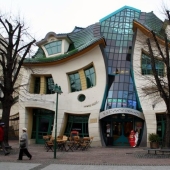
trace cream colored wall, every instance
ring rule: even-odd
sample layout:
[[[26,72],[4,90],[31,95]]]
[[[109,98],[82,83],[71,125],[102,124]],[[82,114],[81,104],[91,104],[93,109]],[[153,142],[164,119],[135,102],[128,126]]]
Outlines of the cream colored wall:
[[[58,135],[63,131],[64,115],[65,113],[76,114],[90,114],[89,121],[89,135],[94,137],[93,144],[101,145],[101,142],[99,130],[99,113],[105,89],[106,83],[106,73],[105,66],[102,54],[100,49],[98,46],[93,49],[85,54],[82,55],[63,64],[57,65],[38,67],[38,74],[52,74],[55,83],[61,86],[63,93],[57,97],[59,97],[58,104],[58,120],[57,125]],[[70,93],[69,84],[67,73],[80,69],[88,65],[93,62],[96,74],[96,86],[88,89],[76,92]],[[25,97],[21,96],[20,97],[24,102],[20,103],[20,113],[22,117],[20,124],[21,126],[28,123],[24,120],[28,117],[22,115],[25,115],[25,107],[34,107],[47,109],[55,111],[56,94],[46,95],[38,95],[30,94],[24,91],[23,96],[25,92],[26,93]],[[78,101],[78,96],[83,93],[86,97],[85,101],[81,102]],[[28,79],[23,79],[23,84],[28,83]],[[28,70],[24,73],[28,75],[32,73]],[[33,67],[34,71],[35,73],[35,69]],[[54,137],[54,131],[53,134]],[[29,90],[29,85],[28,88]]]
[[[156,104],[154,108],[152,106],[154,103],[153,98],[150,96],[145,97],[145,95],[142,90],[141,88],[142,88],[151,83],[150,80],[153,80],[152,76],[148,76],[148,80],[147,80],[146,76],[142,76],[141,73],[141,52],[142,48],[146,50],[147,52],[146,38],[147,38],[139,29],[137,32],[135,44],[134,49],[133,60],[133,64],[134,78],[136,86],[138,92],[139,98],[143,111],[145,118],[147,130],[147,138],[150,133],[156,133],[157,124],[156,123],[156,113],[161,113],[166,111],[165,103],[162,101],[157,104]],[[147,140],[147,144],[149,147],[149,143]]]
[[[68,50],[70,44],[64,39],[62,41],[62,53],[66,53]]]

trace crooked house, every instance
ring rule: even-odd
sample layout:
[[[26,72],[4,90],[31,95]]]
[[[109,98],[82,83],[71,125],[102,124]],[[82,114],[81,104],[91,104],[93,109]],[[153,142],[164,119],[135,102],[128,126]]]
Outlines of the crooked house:
[[[29,141],[37,144],[43,142],[43,135],[52,134],[54,137],[55,129],[55,122],[57,122],[57,135],[65,135],[69,136],[72,130],[78,131],[81,137],[90,136],[94,137],[92,144],[96,146],[130,146],[128,139],[131,130],[138,130],[139,134],[139,146],[148,146],[148,133],[158,133],[161,138],[163,138],[165,127],[165,123],[164,116],[166,108],[163,102],[156,103],[151,99],[142,97],[142,88],[146,83],[142,77],[148,76],[152,76],[150,64],[150,59],[146,47],[145,42],[151,30],[159,34],[166,29],[167,24],[159,19],[153,12],[146,13],[134,8],[125,6],[106,16],[95,23],[85,28],[75,27],[72,32],[68,33],[58,34],[54,32],[48,32],[42,40],[37,43],[38,49],[35,55],[30,58],[25,59],[24,64],[25,69],[22,81],[23,86],[20,90],[19,105],[19,127],[27,127],[29,136]],[[58,95],[58,99],[56,102],[56,94],[52,88],[54,84],[60,85],[62,93]],[[164,73],[164,66],[159,60],[157,64],[157,69],[162,76]],[[57,121],[54,120],[57,116]],[[56,103],[58,106],[56,110]]]

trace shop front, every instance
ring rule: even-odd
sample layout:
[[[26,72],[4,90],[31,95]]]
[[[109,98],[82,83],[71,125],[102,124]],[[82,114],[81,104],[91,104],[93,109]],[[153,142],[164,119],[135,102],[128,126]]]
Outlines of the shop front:
[[[133,109],[125,108],[117,108],[113,109],[110,109],[100,113],[100,122],[103,140],[105,145],[108,146],[130,146],[129,141],[129,137],[131,130],[137,130],[139,134],[139,138],[138,143],[139,146],[142,139],[142,138],[144,123],[144,118],[143,113],[140,112]]]
[[[54,112],[50,110],[42,109],[38,108],[36,109],[32,109],[33,117],[33,121],[32,134],[31,138],[34,139],[35,139],[35,143],[38,144],[42,144],[44,143],[43,136],[50,135],[52,134],[54,118]]]

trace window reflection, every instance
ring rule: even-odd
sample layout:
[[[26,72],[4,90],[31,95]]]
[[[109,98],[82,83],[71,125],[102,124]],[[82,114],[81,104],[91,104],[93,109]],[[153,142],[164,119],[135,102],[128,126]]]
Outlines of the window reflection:
[[[54,54],[61,53],[61,47],[62,41],[53,41],[55,42],[51,42],[45,45],[44,46],[48,53],[48,55],[53,55]]]
[[[74,73],[74,74],[69,75],[70,82],[71,92],[80,91],[81,89],[81,85],[80,78],[78,73]]]
[[[134,85],[132,79],[130,70],[131,64],[131,52],[132,52],[131,48],[133,35],[132,26],[132,22],[134,18],[138,19],[140,15],[140,12],[130,9],[126,8],[100,23],[102,24],[101,25],[101,32],[105,37],[107,42],[107,52],[109,57],[108,68],[108,72],[112,74],[116,74],[115,79],[109,91],[107,96],[109,100],[106,100],[106,109],[110,108],[123,107],[136,108],[136,95],[134,91]],[[113,62],[110,61],[112,60]]]

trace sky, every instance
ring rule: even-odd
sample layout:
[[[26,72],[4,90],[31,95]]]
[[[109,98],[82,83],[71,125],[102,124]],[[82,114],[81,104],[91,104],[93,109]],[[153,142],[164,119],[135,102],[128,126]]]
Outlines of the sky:
[[[52,31],[58,34],[61,33],[68,33],[72,31],[76,26],[81,27],[86,27],[97,22],[101,19],[113,12],[126,5],[140,10],[143,12],[149,12],[153,11],[161,20],[164,16],[161,11],[162,11],[162,6],[167,5],[170,0],[28,0],[0,0],[0,13],[3,14],[7,13],[13,16],[19,16],[23,17],[30,29],[32,34],[34,38],[38,41],[44,38],[47,33]]]

